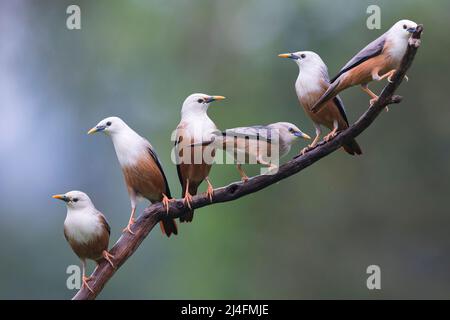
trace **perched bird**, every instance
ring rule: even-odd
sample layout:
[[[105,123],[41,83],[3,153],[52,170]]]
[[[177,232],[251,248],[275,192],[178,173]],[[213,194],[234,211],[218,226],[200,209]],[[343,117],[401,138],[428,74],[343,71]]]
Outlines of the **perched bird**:
[[[331,84],[327,90],[312,108],[313,112],[318,112],[321,108],[325,106],[325,103],[334,97],[340,92],[351,86],[361,85],[362,90],[366,92],[371,98],[370,103],[371,106],[379,97],[368,88],[368,83],[373,80],[380,81],[386,78],[390,83],[392,77],[399,66],[407,48],[409,37],[416,31],[417,25],[415,22],[408,20],[401,20],[396,23],[386,32],[378,38],[369,44],[351,59],[331,81]]]
[[[141,197],[148,199],[151,203],[162,201],[167,210],[171,196],[169,186],[165,175],[157,155],[152,146],[146,139],[140,136],[121,119],[117,117],[109,117],[101,121],[87,133],[92,134],[98,132],[103,132],[111,137],[117,156],[123,172],[131,202],[131,213],[128,225],[123,231],[127,231],[133,235],[131,228],[134,222],[134,216],[136,209],[137,199]],[[177,235],[177,226],[175,220],[165,217],[159,222],[163,233],[169,237],[172,233]]]
[[[218,132],[212,140],[202,144],[205,145],[212,144],[217,148],[221,148],[233,156],[237,166],[238,172],[240,173],[242,181],[246,182],[248,178],[241,165],[247,163],[257,163],[267,167],[271,170],[277,167],[278,159],[274,159],[275,155],[280,158],[286,155],[290,150],[292,145],[298,138],[311,139],[310,136],[302,132],[298,127],[291,123],[287,122],[279,122],[266,125],[260,125],[228,129],[223,132]],[[276,148],[276,152],[272,154],[272,148]]]
[[[88,288],[92,293],[93,291],[88,284],[90,277],[86,277],[86,259],[94,260],[98,264],[102,258],[108,261],[113,268],[115,267],[111,259],[115,257],[108,252],[109,239],[110,235],[110,227],[104,215],[96,209],[89,197],[85,193],[78,191],[71,191],[64,194],[55,195],[52,197],[66,202],[67,210],[67,214],[64,223],[64,233],[65,237],[75,254],[81,259],[82,265],[82,284]]]
[[[349,125],[344,106],[342,101],[339,96],[335,96],[332,100],[326,102],[326,106],[317,113],[313,113],[311,109],[314,104],[329,87],[329,79],[327,67],[318,54],[311,51],[298,51],[300,52],[280,54],[279,57],[285,58],[289,58],[295,61],[299,67],[299,74],[295,84],[296,92],[300,103],[309,117],[310,117],[314,124],[316,135],[313,141],[309,146],[309,148],[315,147],[320,139],[321,131],[321,126],[325,126],[332,131],[323,138],[327,141],[335,136],[337,132],[346,129]],[[362,152],[356,140],[351,140],[342,147],[351,155],[357,154],[361,154]],[[308,148],[304,148],[301,153],[307,152]]]
[[[215,149],[210,149],[209,159],[206,159],[204,152],[205,147],[191,147],[191,144],[200,143],[204,141],[210,141],[215,132],[218,130],[215,124],[207,115],[207,110],[211,102],[226,99],[222,96],[212,96],[200,93],[196,93],[187,97],[182,106],[181,115],[181,120],[176,129],[175,151],[177,160],[177,170],[179,179],[182,186],[182,196],[186,205],[191,209],[192,196],[197,194],[197,190],[202,181],[206,179],[207,185],[207,194],[212,202],[213,192],[213,188],[208,176],[212,165]],[[190,210],[184,216],[180,217],[180,222],[192,222],[194,210]]]

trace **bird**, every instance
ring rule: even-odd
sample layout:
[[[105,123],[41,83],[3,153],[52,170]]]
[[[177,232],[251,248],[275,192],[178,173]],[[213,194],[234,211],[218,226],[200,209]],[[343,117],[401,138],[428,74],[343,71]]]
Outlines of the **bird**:
[[[169,185],[158,156],[149,141],[142,137],[126,124],[123,120],[118,117],[109,117],[102,120],[94,127],[88,131],[88,134],[93,134],[99,132],[103,132],[111,137],[124,177],[131,203],[131,215],[127,227],[122,231],[134,234],[131,228],[135,221],[134,216],[138,199],[142,198],[146,198],[152,203],[161,201],[168,212],[169,208],[169,202],[172,201]],[[160,222],[160,226],[163,233],[169,237],[173,234],[178,234],[176,221],[168,217],[163,217]]]
[[[225,96],[214,95],[210,95],[199,93],[194,93],[187,97],[183,103],[181,111],[181,120],[176,128],[175,147],[175,151],[177,166],[177,171],[180,183],[182,187],[182,196],[185,204],[190,210],[180,217],[180,222],[192,222],[194,210],[191,210],[192,196],[197,194],[198,186],[205,180],[207,184],[207,194],[211,202],[213,197],[213,187],[208,176],[212,165],[215,152],[214,148],[202,147],[198,147],[191,148],[190,145],[204,141],[210,141],[211,138],[218,129],[212,120],[208,117],[207,112],[208,108],[212,102],[225,99]],[[208,149],[209,155],[207,160],[205,149]]]
[[[92,278],[86,276],[86,259],[90,259],[98,263],[104,258],[114,269],[115,267],[111,259],[115,257],[109,253],[108,249],[110,234],[110,227],[105,217],[101,212],[97,210],[89,197],[86,193],[79,191],[71,191],[64,194],[58,194],[51,196],[55,199],[63,200],[66,203],[67,213],[64,223],[64,235],[67,241],[74,252],[80,259],[82,263],[82,285],[86,287],[89,291],[94,292],[87,282]]]
[[[202,144],[205,145],[213,144],[215,148],[221,148],[233,156],[242,181],[245,182],[249,179],[245,172],[242,168],[242,164],[248,163],[253,164],[257,163],[267,167],[272,171],[276,168],[280,158],[286,155],[290,150],[292,145],[298,138],[311,139],[311,137],[302,131],[294,124],[287,122],[279,122],[271,124],[232,128],[216,134],[211,141]]]
[[[408,41],[412,33],[416,31],[418,25],[414,21],[408,20],[400,20],[393,25],[389,30],[366,46],[349,61],[331,81],[331,84],[324,94],[320,97],[312,108],[313,112],[318,112],[325,104],[325,103],[350,86],[361,85],[361,89],[371,97],[370,102],[370,107],[378,100],[378,96],[368,88],[368,83],[373,80],[380,81],[386,78],[390,83],[397,69],[399,68],[401,61],[407,49]]]
[[[295,85],[295,89],[300,103],[303,107],[306,113],[312,120],[315,128],[316,134],[315,138],[309,146],[301,151],[302,154],[315,147],[320,139],[321,133],[321,125],[326,127],[332,131],[324,137],[324,141],[328,141],[334,137],[336,133],[349,127],[349,124],[343,102],[339,96],[335,96],[332,100],[326,103],[326,107],[317,113],[313,113],[311,109],[314,104],[328,88],[330,84],[327,67],[321,58],[317,53],[310,51],[300,51],[293,53],[288,53],[280,54],[279,57],[293,59],[299,67],[299,73]],[[363,154],[356,140],[352,139],[343,145],[344,150],[351,155]]]

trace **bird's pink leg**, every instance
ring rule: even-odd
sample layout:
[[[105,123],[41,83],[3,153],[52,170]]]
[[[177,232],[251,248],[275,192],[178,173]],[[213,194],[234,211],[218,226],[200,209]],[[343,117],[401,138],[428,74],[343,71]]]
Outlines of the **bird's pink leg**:
[[[121,231],[124,232],[128,232],[133,235],[135,234],[135,233],[131,231],[131,227],[135,222],[134,216],[136,209],[136,207],[132,207],[132,209],[129,221],[127,227],[126,227]]]
[[[379,77],[379,80],[383,80],[383,79],[387,78],[388,82],[392,83],[392,79],[391,81],[393,75],[395,74],[396,70],[397,69],[392,69],[392,70]]]
[[[114,256],[110,254],[107,250],[103,250],[102,255],[105,260],[108,261],[111,266],[111,267],[115,269],[115,265],[113,263],[111,259],[114,259]]]
[[[336,136],[336,135],[338,128],[338,123],[335,119],[333,122],[333,130],[327,135],[322,139],[327,142]]]
[[[163,205],[166,209],[166,212],[168,215],[169,211],[169,203],[175,201],[176,201],[176,200],[172,198],[173,199],[169,199],[166,194],[162,193],[163,197],[162,201]]]
[[[188,206],[189,209],[192,209],[191,204],[193,199],[191,194],[190,194],[188,190],[189,190],[189,179],[186,180],[186,185],[185,194],[183,200],[184,204]]]
[[[362,90],[368,94],[371,98],[370,103],[370,107],[378,100],[378,96],[374,93],[368,88],[368,84],[362,84],[361,87]]]
[[[311,149],[315,147],[319,141],[320,140],[320,136],[322,132],[321,131],[320,125],[314,123],[316,135],[314,139],[311,144],[304,148],[300,151],[300,154],[303,155]]]
[[[87,282],[92,278],[90,277],[86,277],[85,273],[86,265],[86,264],[85,260],[82,260],[82,287],[86,287],[91,293],[94,293],[93,289],[89,286]]]
[[[207,183],[207,189],[206,193],[209,198],[210,202],[212,202],[212,198],[214,193],[214,189],[209,179],[209,177],[206,177],[205,179]]]
[[[246,174],[244,170],[242,169],[241,164],[238,163],[237,166],[237,170],[239,171],[241,178],[241,179],[243,182],[247,182],[249,179],[249,178]]]

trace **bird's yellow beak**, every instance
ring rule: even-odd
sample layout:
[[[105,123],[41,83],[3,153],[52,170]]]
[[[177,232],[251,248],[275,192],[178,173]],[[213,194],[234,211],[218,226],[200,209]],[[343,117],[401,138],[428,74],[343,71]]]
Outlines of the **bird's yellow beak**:
[[[311,137],[308,135],[304,133],[302,134],[302,138],[303,138],[307,140],[311,140]]]
[[[290,58],[291,56],[291,54],[289,53],[281,53],[283,54],[279,54],[278,57],[283,58]]]
[[[97,132],[97,130],[98,132],[97,127],[94,127],[88,131],[87,134],[93,134]]]
[[[215,95],[217,96],[209,96],[206,100],[207,103],[210,103],[214,101],[223,100],[226,98],[223,96]]]
[[[58,195],[53,195],[52,198],[61,200],[65,202],[69,202],[70,200],[70,198],[63,194],[56,194]]]

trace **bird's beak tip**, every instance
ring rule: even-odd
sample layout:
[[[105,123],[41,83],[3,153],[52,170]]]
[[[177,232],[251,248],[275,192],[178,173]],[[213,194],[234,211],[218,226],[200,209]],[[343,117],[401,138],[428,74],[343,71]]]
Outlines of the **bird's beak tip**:
[[[97,128],[95,127],[91,129],[86,133],[89,135],[93,134],[97,132]]]
[[[307,140],[311,140],[311,137],[308,135],[304,133],[303,133],[302,137]]]
[[[226,97],[222,96],[212,96],[213,100],[213,101],[222,100],[226,99]]]
[[[53,195],[52,198],[57,199],[61,199],[59,200],[63,199],[63,195],[57,194],[55,195]]]
[[[283,54],[278,54],[278,57],[283,58],[289,58],[290,57],[290,53],[281,53]]]

